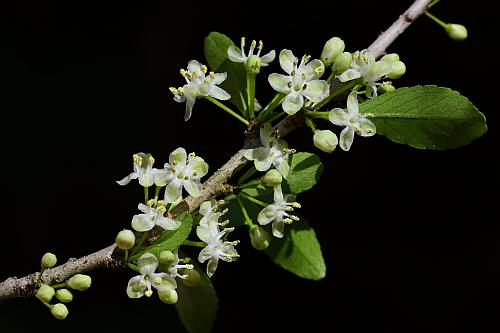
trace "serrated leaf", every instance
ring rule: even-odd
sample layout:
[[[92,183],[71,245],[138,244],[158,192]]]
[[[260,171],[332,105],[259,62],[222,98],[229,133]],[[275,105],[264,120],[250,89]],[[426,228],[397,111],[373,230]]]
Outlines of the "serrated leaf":
[[[179,316],[186,329],[190,333],[210,333],[216,318],[218,305],[218,301],[216,292],[209,278],[204,273],[199,272],[201,277],[200,282],[196,287],[187,287],[182,282],[178,283],[177,294],[178,292],[178,301],[175,306]]]
[[[284,191],[297,194],[312,188],[318,181],[323,171],[323,165],[317,155],[305,152],[299,152],[291,155],[289,159],[290,167],[290,172],[285,182],[284,180]]]
[[[211,70],[215,72],[227,72],[227,79],[219,86],[228,92],[231,96],[230,102],[236,106],[242,112],[246,107],[246,88],[247,84],[246,77],[246,70],[243,63],[236,63],[229,60],[227,53],[227,49],[234,44],[230,38],[223,34],[216,32],[212,32],[205,38],[204,45],[204,49],[205,57]]]
[[[326,273],[326,268],[319,243],[317,239],[314,231],[304,218],[300,216],[300,221],[295,222],[285,227],[285,236],[281,239],[273,238],[269,247],[265,251],[271,258],[275,262],[285,269],[303,278],[315,280],[319,280],[325,277]]]
[[[433,86],[416,86],[397,89],[393,92],[382,95],[374,99],[366,101],[360,105],[360,112],[373,114],[370,118],[376,126],[377,132],[398,143],[407,144],[415,148],[440,150],[454,148],[468,144],[485,133],[487,129],[485,117],[467,98],[448,88]]]
[[[143,254],[147,252],[151,253],[158,256],[160,252],[165,251],[171,251],[177,249],[181,245],[183,241],[187,239],[191,231],[192,225],[192,218],[190,214],[184,213],[179,216],[177,220],[181,221],[181,224],[177,230],[170,231],[168,230],[165,231],[155,240],[147,247],[130,258],[133,259],[137,259]]]

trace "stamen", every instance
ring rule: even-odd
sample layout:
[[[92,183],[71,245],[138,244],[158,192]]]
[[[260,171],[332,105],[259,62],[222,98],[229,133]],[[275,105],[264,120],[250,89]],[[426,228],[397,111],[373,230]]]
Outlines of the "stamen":
[[[170,92],[175,95],[179,94],[178,88],[177,90],[175,87],[169,87]]]
[[[209,73],[210,79],[213,80],[215,79],[215,74],[213,71]]]
[[[290,218],[294,221],[299,221],[300,219],[300,218],[294,215],[291,215]]]
[[[179,94],[183,95],[184,91],[184,88],[182,87],[180,87],[176,90],[178,90]]]
[[[202,73],[205,74],[207,74],[205,73],[209,70],[208,69],[206,65],[202,65],[201,68]]]
[[[290,224],[293,223],[293,220],[289,218],[286,218],[282,221],[286,224]]]
[[[152,290],[148,290],[145,292],[145,296],[150,297],[151,297],[153,293]]]
[[[293,202],[291,203],[292,207],[297,208],[301,208],[301,204],[300,204],[297,202]]]
[[[154,205],[154,199],[151,199],[147,201],[147,205],[151,207]]]
[[[253,55],[253,52],[256,46],[256,41],[254,40],[252,40],[248,56],[249,56],[249,57]]]
[[[258,56],[260,56],[260,54],[263,48],[263,43],[261,39],[259,42],[258,50],[257,55]]]
[[[136,154],[133,155],[133,160],[134,164],[141,166],[142,164],[142,157],[140,155]]]

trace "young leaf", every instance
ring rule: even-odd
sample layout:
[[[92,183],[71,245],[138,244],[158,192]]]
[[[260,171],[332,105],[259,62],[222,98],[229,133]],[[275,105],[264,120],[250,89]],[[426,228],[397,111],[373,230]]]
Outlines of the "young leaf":
[[[318,181],[323,171],[323,165],[317,155],[305,152],[300,152],[290,156],[290,172],[285,182],[284,191],[297,194],[312,188]]]
[[[177,219],[182,222],[178,229],[172,231],[166,230],[155,240],[147,247],[130,258],[133,259],[137,259],[143,254],[147,252],[151,253],[158,256],[160,252],[165,251],[171,251],[177,249],[181,245],[183,241],[187,239],[191,231],[192,225],[192,218],[190,214],[185,213],[180,215]]]
[[[315,280],[319,280],[325,277],[326,273],[326,268],[319,243],[317,239],[314,231],[304,218],[300,216],[300,221],[292,223],[291,225],[285,227],[285,234],[283,239],[279,239],[273,238],[269,247],[265,252],[270,256],[273,261],[281,266],[285,269],[303,278]]]
[[[199,272],[201,277],[200,282],[196,287],[188,287],[179,281],[177,290],[178,294],[178,301],[175,306],[179,316],[185,327],[189,333],[207,333],[211,332],[216,316],[218,305],[218,301],[215,289],[213,287],[209,278],[204,273]]]
[[[359,112],[372,114],[370,118],[376,126],[377,132],[398,143],[407,144],[415,148],[440,150],[454,148],[467,144],[484,134],[487,129],[485,117],[467,98],[448,88],[433,86],[417,86],[401,88],[361,104]]]
[[[204,49],[205,57],[211,70],[215,72],[227,72],[227,79],[219,86],[228,92],[231,96],[230,102],[232,103],[241,111],[246,110],[246,70],[243,63],[236,63],[229,60],[227,53],[227,49],[234,44],[226,35],[216,32],[212,32],[205,38],[204,45]]]

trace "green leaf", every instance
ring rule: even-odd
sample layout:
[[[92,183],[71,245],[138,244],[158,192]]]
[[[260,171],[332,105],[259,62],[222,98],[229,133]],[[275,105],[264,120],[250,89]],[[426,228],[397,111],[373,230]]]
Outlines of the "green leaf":
[[[163,231],[163,233],[147,247],[130,258],[133,259],[137,259],[143,254],[147,252],[151,253],[158,256],[160,252],[165,251],[172,251],[176,249],[181,245],[184,240],[186,240],[190,233],[192,228],[192,219],[191,215],[187,213],[183,213],[176,219],[182,223],[177,230],[169,231],[170,230]]]
[[[246,78],[246,70],[243,63],[236,63],[229,60],[227,53],[227,49],[234,44],[226,35],[216,32],[212,32],[205,38],[204,45],[204,50],[205,56],[211,70],[215,72],[227,72],[227,79],[219,86],[228,92],[231,96],[230,102],[236,106],[241,111],[246,110],[246,87],[247,83]]]
[[[273,238],[269,247],[265,252],[270,256],[273,261],[281,266],[285,269],[303,278],[315,280],[319,280],[325,277],[326,273],[326,268],[319,243],[317,239],[314,231],[304,218],[300,216],[300,221],[295,222],[290,225],[285,226],[285,236],[281,239]]]
[[[318,181],[323,171],[323,165],[317,155],[305,152],[299,152],[291,155],[289,159],[290,167],[290,172],[285,182],[284,180],[284,192],[289,192],[297,194],[312,188]]]
[[[189,333],[209,333],[211,330],[215,321],[218,305],[218,301],[216,292],[212,285],[210,280],[204,273],[200,272],[201,279],[199,284],[195,287],[188,287],[179,281],[177,290],[178,294],[178,301],[175,306],[179,316],[182,322]]]
[[[407,144],[415,148],[440,150],[454,148],[467,144],[484,134],[487,129],[485,117],[467,98],[448,88],[433,86],[416,86],[397,89],[393,92],[385,94],[361,104],[359,112],[372,114],[371,119],[376,126],[377,132],[398,143]]]

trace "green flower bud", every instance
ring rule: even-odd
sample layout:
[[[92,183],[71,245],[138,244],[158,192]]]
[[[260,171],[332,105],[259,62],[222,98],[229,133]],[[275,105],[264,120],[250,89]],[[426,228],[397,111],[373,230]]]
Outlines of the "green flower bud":
[[[194,269],[186,269],[188,270],[184,270],[182,282],[187,286],[190,287],[196,287],[199,283],[201,278],[199,272]]]
[[[177,303],[178,299],[178,295],[175,289],[165,289],[161,290],[158,290],[158,294],[161,301],[167,304],[173,304]]]
[[[333,152],[338,144],[338,139],[337,137],[332,131],[328,130],[316,130],[313,137],[313,141],[315,146],[319,149],[327,153],[329,153]]]
[[[47,303],[49,303],[52,299],[55,293],[54,289],[50,286],[45,284],[42,284],[36,294],[37,297],[41,300]]]
[[[58,300],[64,303],[67,303],[72,301],[73,299],[73,295],[70,290],[66,289],[60,289],[56,291],[55,295]]]
[[[446,25],[445,29],[450,38],[457,41],[465,40],[466,39],[468,34],[466,29],[465,26],[458,24],[449,24],[447,25]]]
[[[254,248],[258,250],[262,250],[266,249],[269,245],[271,240],[271,236],[264,229],[257,225],[252,225],[254,226],[250,227],[249,232],[251,243]]]
[[[381,59],[382,61],[386,61],[390,63],[392,63],[400,60],[399,55],[395,53],[385,54]]]
[[[173,252],[171,251],[161,251],[159,255],[159,259],[160,263],[168,265],[175,261],[175,256]]]
[[[399,78],[406,72],[406,68],[405,64],[401,61],[396,61],[392,63],[391,64],[392,68],[391,72],[386,76],[391,79],[395,79]]]
[[[91,285],[91,277],[87,275],[81,274],[76,274],[67,281],[67,285],[72,289],[78,290],[80,291],[84,291],[90,287]]]
[[[64,304],[60,303],[53,305],[50,310],[53,316],[58,319],[61,320],[65,319],[66,318],[68,314],[68,310],[66,306]]]
[[[321,55],[321,59],[324,63],[325,66],[329,66],[333,63],[335,58],[343,52],[345,48],[345,44],[343,40],[337,37],[330,38],[325,44]]]
[[[281,184],[283,178],[281,174],[275,169],[271,169],[262,177],[261,182],[266,185],[273,186]]]
[[[395,87],[389,82],[384,82],[383,85],[378,87],[378,92],[382,93],[386,93],[391,92],[395,90]]]
[[[256,55],[252,55],[247,59],[246,64],[247,71],[251,74],[258,74],[260,71],[261,65],[261,61],[260,57]]]
[[[127,229],[120,231],[116,237],[115,242],[118,247],[123,250],[128,250],[132,248],[135,244],[135,236],[133,232],[130,230]]]
[[[336,75],[338,75],[346,71],[349,67],[352,61],[352,54],[348,52],[344,52],[340,54],[334,59],[334,60],[333,64],[331,68],[333,73]]]
[[[57,262],[57,259],[55,255],[49,252],[48,252],[44,254],[41,260],[41,265],[42,269],[44,269],[51,268],[55,266]]]

